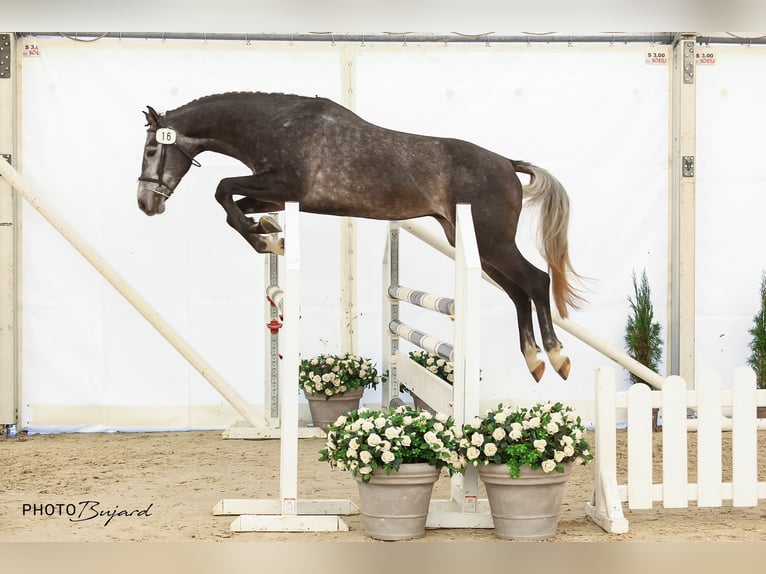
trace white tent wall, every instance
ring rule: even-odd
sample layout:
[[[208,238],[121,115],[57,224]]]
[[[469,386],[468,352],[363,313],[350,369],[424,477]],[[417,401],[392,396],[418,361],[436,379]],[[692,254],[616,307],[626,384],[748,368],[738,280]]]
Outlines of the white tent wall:
[[[762,272],[766,271],[766,226],[763,219],[766,206],[766,167],[763,135],[766,131],[766,113],[763,108],[763,95],[766,88],[766,46],[716,46],[713,50],[716,56],[716,65],[697,66],[697,163],[696,364],[698,369],[715,369],[722,373],[731,373],[735,366],[743,365],[750,353],[748,329],[753,326],[753,317],[760,308],[759,286]]]
[[[40,37],[41,57],[23,59],[23,174],[247,399],[260,404],[263,396],[263,262],[227,224],[212,194],[220,178],[245,173],[243,165],[208,152],[198,157],[204,166],[188,173],[162,216],[147,219],[136,207],[135,185],[145,133],[141,111],[148,104],[163,112],[205,94],[231,90],[281,91],[324,96],[342,102],[343,66],[352,61],[355,110],[365,119],[394,129],[466,139],[511,158],[528,160],[548,169],[563,182],[571,198],[570,247],[574,267],[586,278],[588,305],[571,318],[621,349],[632,271],[648,270],[657,318],[665,323],[668,275],[668,174],[669,68],[645,63],[645,45],[500,45],[484,46],[400,45],[260,44],[141,40],[103,40],[89,44]],[[203,428],[228,426],[238,416],[32,209],[25,208],[23,224],[24,340],[23,424],[33,430],[78,429]],[[539,385],[532,382],[519,352],[515,312],[508,298],[487,285],[482,292],[482,397],[488,405],[502,400],[553,397],[588,406],[593,396],[593,372],[609,360],[561,330],[559,335],[574,363],[569,381],[561,381],[550,368]],[[719,220],[725,194],[699,205],[697,311],[712,310],[697,323],[698,368],[708,367],[702,345],[723,329],[746,331],[761,263],[748,259],[749,270],[735,264],[751,255],[733,235],[725,233],[730,248],[722,248]],[[302,354],[339,351],[339,219],[307,215],[302,217]],[[359,352],[381,363],[381,267],[386,224],[358,221]],[[707,142],[702,123],[698,132],[700,200],[718,192],[719,185],[734,185],[745,205],[731,219],[756,218],[758,167],[735,180],[725,162],[703,162],[703,154],[733,153],[731,142]],[[444,295],[453,293],[452,263],[403,234],[402,284]],[[720,95],[704,86],[706,78],[718,77],[734,92],[742,87],[736,73],[753,75],[742,49],[730,48],[731,56],[700,72],[698,117],[708,120],[703,107]],[[536,215],[523,213],[518,239],[529,260],[544,266],[535,246]],[[435,334],[451,338],[450,322],[409,308],[402,315]],[[739,123],[740,137],[757,137],[750,117],[739,121],[712,121],[704,129],[723,131]],[[733,275],[727,277],[706,266],[708,243],[721,250]],[[712,366],[728,373],[744,360],[734,347]],[[734,284],[743,296],[731,296],[726,316],[713,317],[722,294]],[[732,120],[748,111],[731,101]]]

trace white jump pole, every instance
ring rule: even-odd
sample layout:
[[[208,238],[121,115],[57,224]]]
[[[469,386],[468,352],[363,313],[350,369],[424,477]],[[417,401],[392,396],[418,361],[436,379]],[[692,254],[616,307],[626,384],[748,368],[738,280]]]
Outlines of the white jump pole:
[[[232,406],[235,410],[254,426],[261,424],[261,418],[250,405],[157,311],[66,221],[57,214],[35,193],[31,187],[9,163],[0,160],[0,173],[74,248],[151,324]]]

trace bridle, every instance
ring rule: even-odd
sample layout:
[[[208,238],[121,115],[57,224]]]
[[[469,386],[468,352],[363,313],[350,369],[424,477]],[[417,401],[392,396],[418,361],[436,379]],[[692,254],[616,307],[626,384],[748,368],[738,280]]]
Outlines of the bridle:
[[[164,170],[166,158],[166,150],[167,146],[173,145],[184,155],[191,161],[192,166],[201,167],[201,164],[192,155],[177,144],[177,138],[171,143],[164,143],[157,139],[157,142],[160,148],[160,156],[157,171],[157,177],[140,176],[137,180],[146,182],[155,183],[165,188],[167,193],[157,188],[146,188],[150,191],[158,195],[168,198],[173,194],[174,188],[164,182]],[[148,133],[157,133],[157,128],[148,129]]]

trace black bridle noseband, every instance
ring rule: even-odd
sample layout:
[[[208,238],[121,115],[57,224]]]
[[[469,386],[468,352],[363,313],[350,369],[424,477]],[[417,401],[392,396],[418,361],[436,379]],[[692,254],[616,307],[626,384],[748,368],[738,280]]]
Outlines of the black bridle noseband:
[[[168,198],[172,195],[174,188],[164,182],[164,170],[166,158],[166,147],[173,144],[178,150],[190,160],[192,165],[196,167],[201,167],[201,164],[192,155],[177,144],[177,132],[169,128],[162,128],[165,134],[172,133],[172,142],[166,142],[161,141],[159,134],[155,136],[160,149],[160,157],[157,170],[157,177],[140,176],[137,180],[158,184],[166,189],[167,193],[155,188],[146,188],[156,194]],[[158,128],[148,130],[148,133],[158,134]]]

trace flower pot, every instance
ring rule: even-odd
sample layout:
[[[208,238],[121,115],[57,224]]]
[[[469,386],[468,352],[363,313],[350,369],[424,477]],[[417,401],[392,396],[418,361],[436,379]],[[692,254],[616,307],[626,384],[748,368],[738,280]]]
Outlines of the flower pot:
[[[424,463],[401,464],[399,471],[393,471],[388,476],[384,469],[379,468],[374,471],[369,482],[363,482],[358,475],[357,479],[360,497],[360,508],[366,533],[371,538],[390,541],[411,539],[423,537],[434,483],[439,479],[440,470],[434,466]]]
[[[364,387],[360,387],[356,389],[352,389],[341,394],[328,397],[324,395],[311,395],[304,393],[308,402],[313,423],[326,432],[329,424],[333,422],[342,414],[346,412],[358,409],[360,401],[364,392]]]
[[[545,473],[540,469],[534,470],[522,466],[520,478],[511,478],[508,474],[508,467],[504,464],[490,464],[478,467],[479,476],[485,485],[494,525],[496,536],[503,539],[527,539],[532,540],[550,538],[556,534],[566,481],[570,478],[571,462],[564,465],[564,473],[553,472]]]

